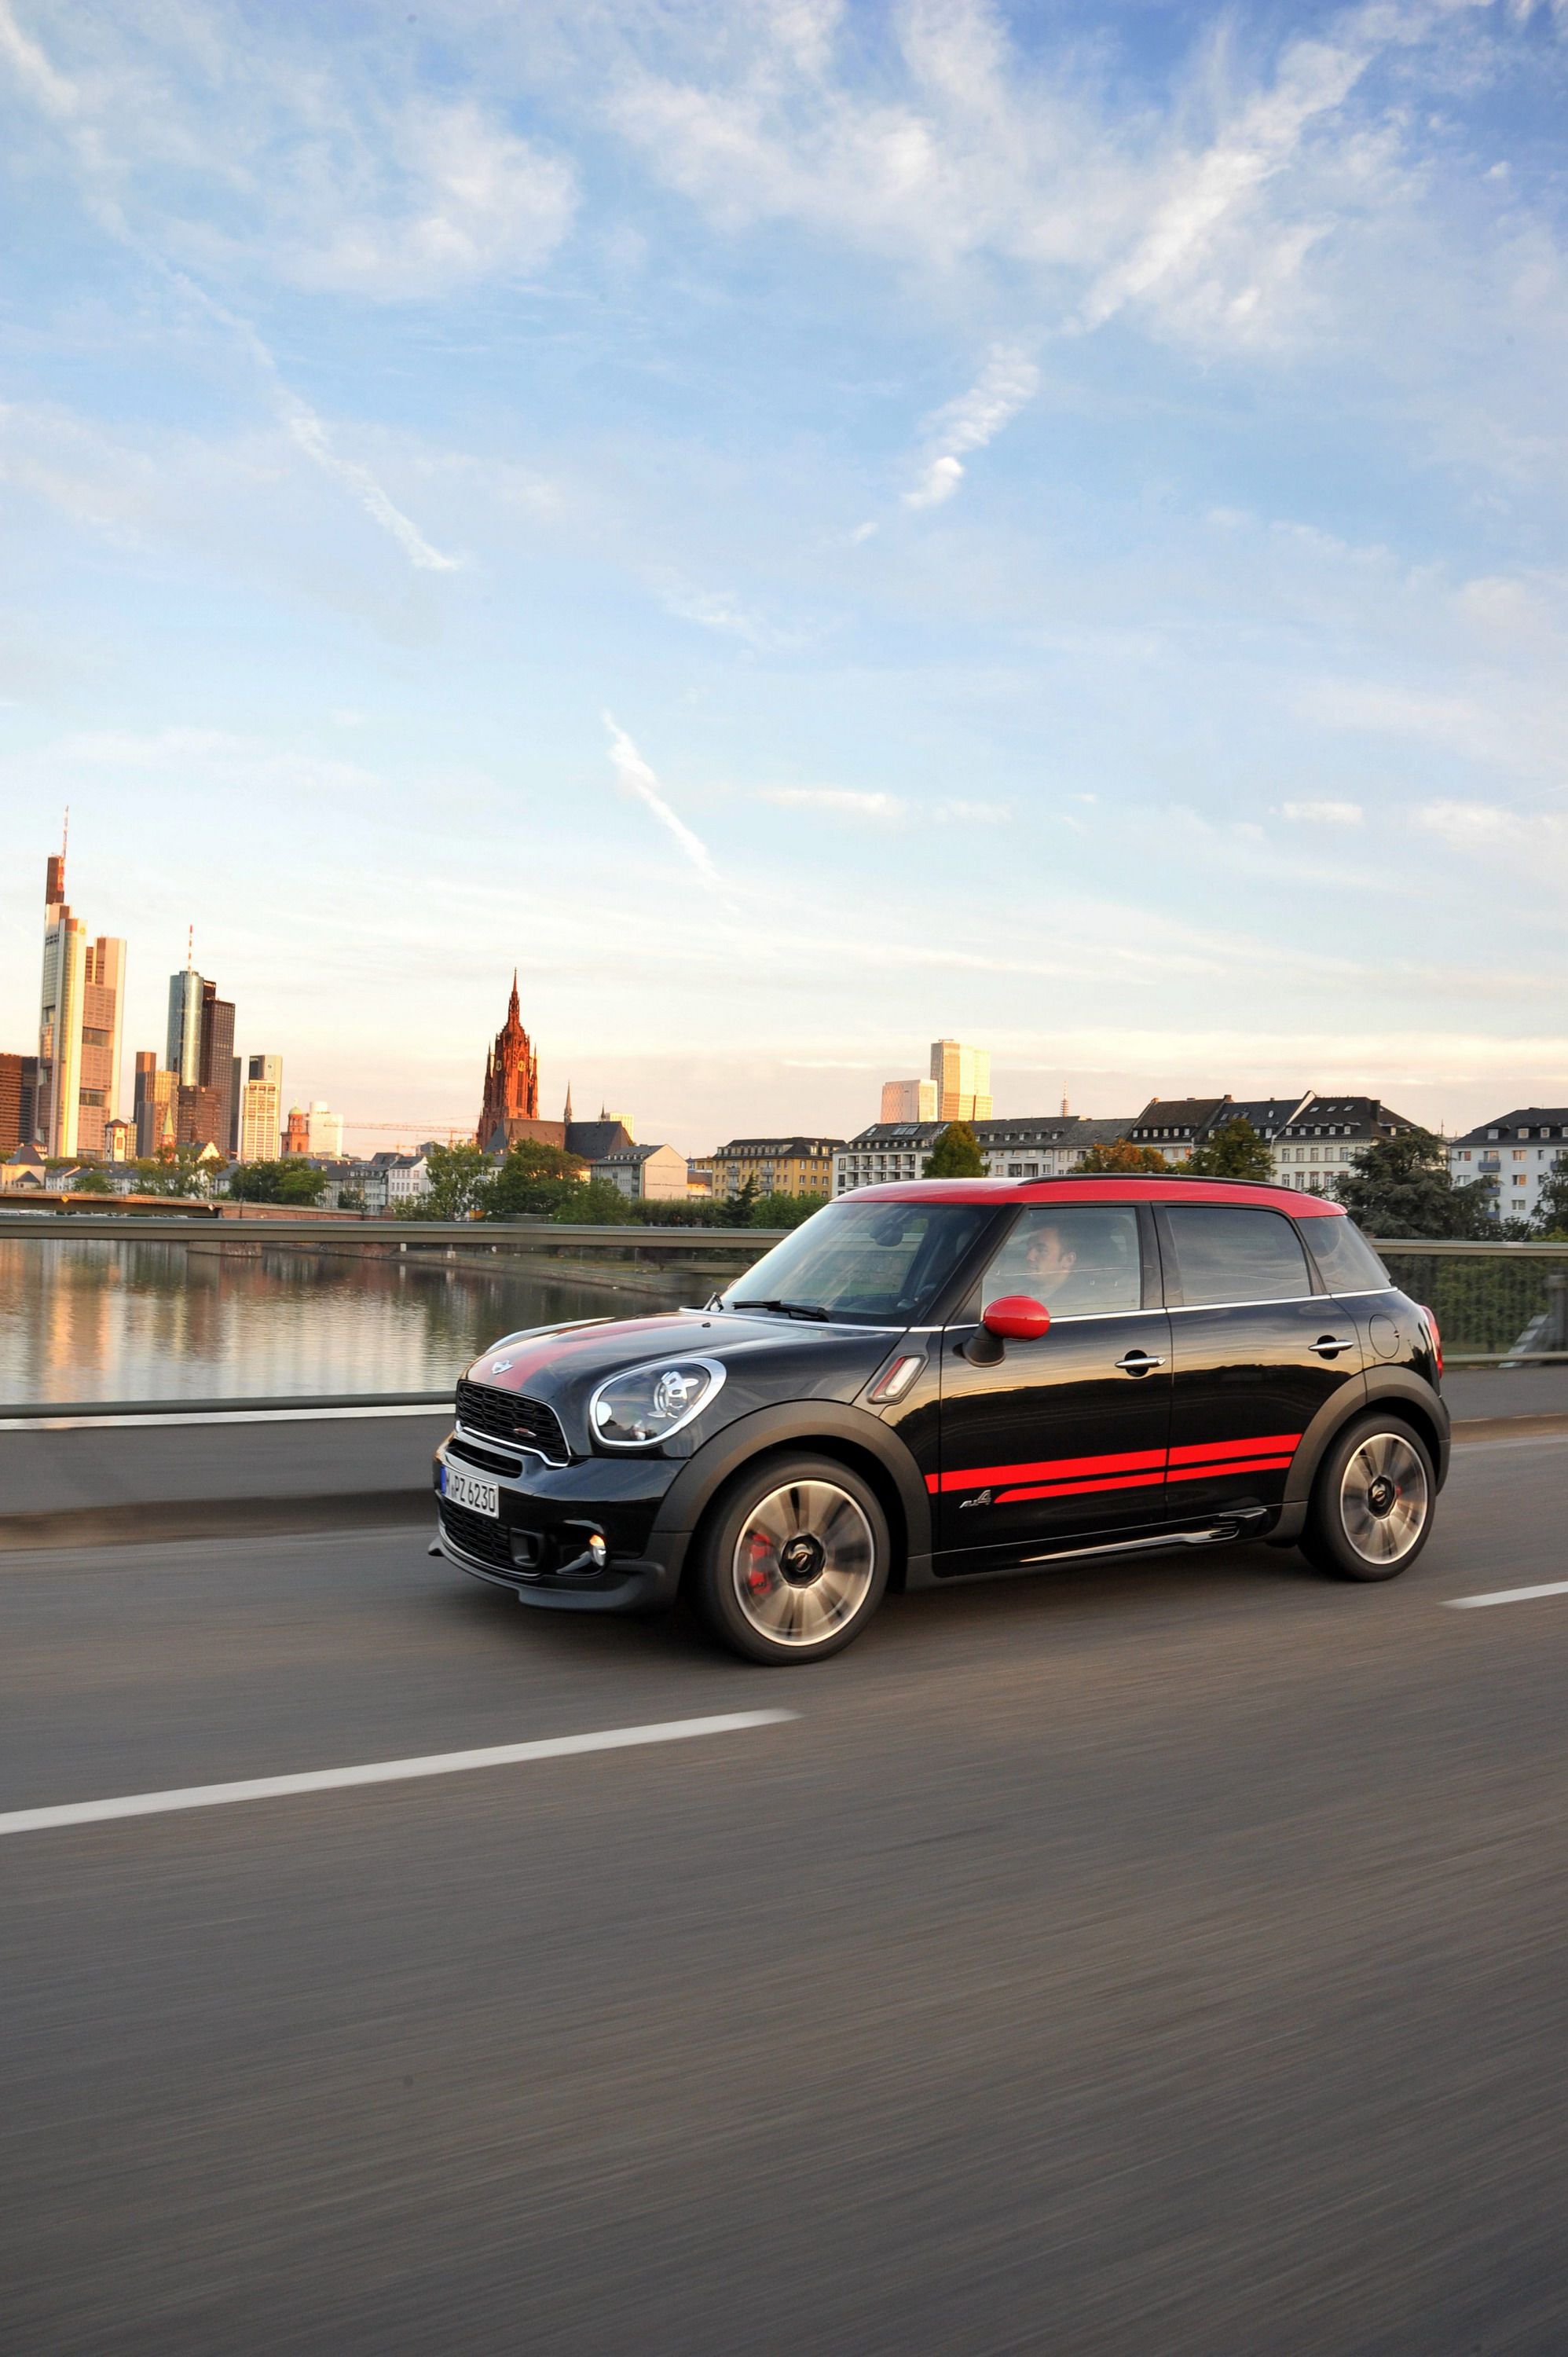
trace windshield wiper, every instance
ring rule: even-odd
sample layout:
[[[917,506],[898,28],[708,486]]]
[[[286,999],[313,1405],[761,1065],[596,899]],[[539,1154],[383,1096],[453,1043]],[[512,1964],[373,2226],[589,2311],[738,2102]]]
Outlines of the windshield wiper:
[[[820,1305],[774,1298],[736,1300],[730,1305],[736,1309],[757,1309],[775,1312],[796,1318],[827,1322],[830,1312]]]

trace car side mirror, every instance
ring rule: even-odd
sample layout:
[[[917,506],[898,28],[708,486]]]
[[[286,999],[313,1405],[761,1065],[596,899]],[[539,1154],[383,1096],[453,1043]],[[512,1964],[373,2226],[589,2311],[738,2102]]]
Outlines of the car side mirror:
[[[1039,1338],[1048,1330],[1051,1321],[1049,1311],[1043,1303],[1027,1295],[1015,1294],[998,1297],[985,1308],[982,1320],[984,1329],[999,1340],[1031,1340]]]

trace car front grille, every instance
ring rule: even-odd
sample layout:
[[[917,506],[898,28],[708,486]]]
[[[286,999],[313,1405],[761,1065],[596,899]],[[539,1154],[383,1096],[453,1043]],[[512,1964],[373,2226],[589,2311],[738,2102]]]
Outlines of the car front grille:
[[[521,1461],[515,1457],[503,1455],[460,1437],[455,1437],[446,1442],[446,1455],[516,1481],[521,1473]]]
[[[570,1453],[560,1422],[553,1410],[544,1404],[491,1387],[460,1380],[456,1391],[456,1418],[467,1432],[506,1442],[525,1444],[551,1461],[563,1464],[570,1463]]]
[[[516,1577],[517,1568],[512,1557],[508,1529],[490,1518],[454,1505],[442,1499],[437,1509],[443,1534],[460,1552],[477,1561]]]

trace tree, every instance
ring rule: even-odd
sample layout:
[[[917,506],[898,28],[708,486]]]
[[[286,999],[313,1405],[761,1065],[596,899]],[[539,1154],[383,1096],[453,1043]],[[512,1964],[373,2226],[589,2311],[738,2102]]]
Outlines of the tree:
[[[1207,1143],[1194,1150],[1185,1167],[1191,1175],[1249,1180],[1271,1180],[1274,1175],[1272,1149],[1245,1117],[1239,1116],[1224,1124]]]
[[[202,1147],[188,1144],[177,1146],[166,1146],[156,1157],[136,1160],[137,1191],[174,1198],[204,1197],[209,1191],[209,1174],[201,1160]]]
[[[73,1193],[103,1196],[112,1195],[114,1191],[111,1181],[102,1168],[91,1167],[80,1170],[70,1190]]]
[[[425,1193],[407,1206],[407,1217],[433,1221],[460,1221],[484,1211],[492,1181],[492,1169],[488,1157],[475,1142],[467,1141],[444,1146],[431,1145],[426,1153],[427,1180]]]
[[[1095,1142],[1088,1147],[1074,1167],[1074,1175],[1098,1175],[1161,1174],[1168,1172],[1171,1167],[1159,1150],[1151,1146],[1140,1146],[1124,1137],[1107,1143]]]
[[[551,1216],[555,1222],[573,1224],[597,1225],[630,1224],[635,1216],[634,1205],[610,1179],[593,1178],[583,1184],[574,1185]]]
[[[957,1121],[948,1125],[936,1142],[931,1153],[923,1163],[923,1175],[928,1178],[968,1178],[986,1175],[986,1166],[972,1126],[968,1122]]]
[[[499,1218],[554,1214],[586,1178],[587,1167],[581,1159],[543,1141],[526,1139],[514,1141],[487,1189],[483,1208],[486,1218]]]
[[[752,1208],[751,1224],[757,1227],[773,1229],[792,1229],[801,1224],[829,1200],[827,1195],[773,1192],[758,1196]]]
[[[719,1221],[724,1226],[742,1228],[754,1224],[754,1212],[758,1198],[758,1187],[755,1177],[747,1176],[734,1194],[724,1200],[719,1209]]]
[[[327,1174],[298,1157],[237,1165],[229,1176],[228,1191],[232,1199],[242,1201],[307,1208],[319,1203],[327,1189]]]
[[[1532,1232],[1536,1237],[1554,1241],[1568,1241],[1568,1157],[1559,1157],[1541,1188]]]
[[[1497,1223],[1488,1218],[1485,1181],[1455,1184],[1444,1140],[1418,1127],[1389,1138],[1379,1139],[1362,1152],[1355,1168],[1335,1178],[1331,1191],[1364,1232],[1376,1238],[1472,1239],[1498,1234]]]

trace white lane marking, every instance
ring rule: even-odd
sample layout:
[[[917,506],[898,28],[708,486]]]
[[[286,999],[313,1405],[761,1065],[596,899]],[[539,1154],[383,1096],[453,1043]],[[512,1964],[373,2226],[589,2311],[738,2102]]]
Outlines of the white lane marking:
[[[1452,1609],[1474,1609],[1514,1603],[1568,1594],[1568,1580],[1501,1591],[1497,1591],[1442,1600]]]
[[[274,1798],[353,1786],[429,1777],[746,1730],[794,1720],[798,1713],[780,1708],[703,1717],[533,1740],[518,1744],[23,1810],[0,1814],[0,1835],[108,1820]]]

